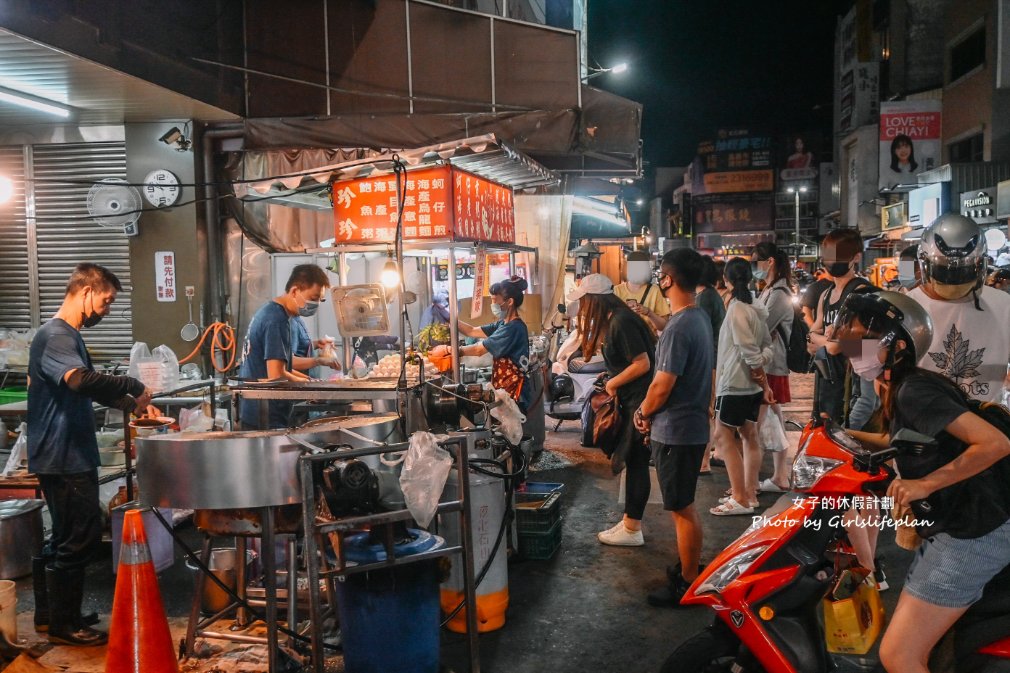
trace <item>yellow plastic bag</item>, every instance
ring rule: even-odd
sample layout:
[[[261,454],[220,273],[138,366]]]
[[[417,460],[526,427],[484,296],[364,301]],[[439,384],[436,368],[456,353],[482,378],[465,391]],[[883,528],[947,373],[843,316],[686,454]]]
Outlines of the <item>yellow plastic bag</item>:
[[[867,653],[873,646],[883,629],[885,618],[885,612],[876,586],[866,582],[869,571],[862,569],[843,570],[831,593],[823,600],[823,606],[827,648],[830,652],[862,655]]]

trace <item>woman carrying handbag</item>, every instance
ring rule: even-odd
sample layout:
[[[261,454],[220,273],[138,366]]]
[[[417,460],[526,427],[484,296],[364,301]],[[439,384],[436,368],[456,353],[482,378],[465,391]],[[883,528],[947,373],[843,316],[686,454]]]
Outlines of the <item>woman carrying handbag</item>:
[[[649,470],[650,451],[642,434],[634,428],[633,414],[643,401],[654,371],[655,333],[645,322],[614,294],[612,282],[603,274],[593,274],[586,276],[568,299],[579,299],[578,326],[583,337],[582,356],[589,359],[601,349],[607,366],[606,393],[617,398],[620,418],[620,428],[615,442],[601,447],[611,457],[611,468],[615,475],[626,469],[626,496],[625,511],[622,521],[597,536],[600,543],[617,546],[642,546],[644,542],[641,521],[651,490]]]

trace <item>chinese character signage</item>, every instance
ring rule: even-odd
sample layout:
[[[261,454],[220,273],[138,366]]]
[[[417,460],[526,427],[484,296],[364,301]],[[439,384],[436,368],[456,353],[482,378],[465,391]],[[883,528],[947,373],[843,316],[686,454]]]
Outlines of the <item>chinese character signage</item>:
[[[899,184],[916,184],[918,174],[932,169],[940,164],[941,144],[941,100],[922,100],[918,101],[883,102],[880,109],[879,160],[879,189],[889,188]]]
[[[403,240],[447,239],[514,243],[514,211],[511,189],[448,166],[409,171],[403,178]],[[395,174],[332,183],[333,194],[336,243],[394,242],[400,206]]]
[[[710,194],[753,192],[769,192],[773,190],[773,170],[749,170],[747,171],[708,173],[704,175],[704,194]]]
[[[478,247],[476,254],[476,261],[474,282],[473,286],[471,310],[470,319],[476,319],[483,313],[483,298],[484,286],[486,281],[487,255],[483,247]]]
[[[750,231],[764,231],[773,229],[774,209],[772,196],[742,195],[742,197],[707,197],[692,200],[695,233],[730,233]]]
[[[158,302],[175,302],[177,299],[177,286],[175,274],[175,257],[174,252],[168,251],[160,251],[155,253],[156,297]]]

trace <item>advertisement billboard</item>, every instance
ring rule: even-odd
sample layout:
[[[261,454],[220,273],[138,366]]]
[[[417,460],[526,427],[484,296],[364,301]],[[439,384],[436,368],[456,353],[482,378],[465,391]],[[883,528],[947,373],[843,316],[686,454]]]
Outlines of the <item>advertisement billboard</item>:
[[[880,111],[879,158],[879,186],[881,190],[894,188],[899,185],[917,184],[917,174],[931,170],[940,164],[941,150],[941,101],[933,100],[918,101],[882,102]]]
[[[692,205],[694,221],[694,229],[695,233],[720,232],[726,233],[773,230],[774,225],[774,203],[772,195],[742,195],[736,196],[729,195],[692,199]]]

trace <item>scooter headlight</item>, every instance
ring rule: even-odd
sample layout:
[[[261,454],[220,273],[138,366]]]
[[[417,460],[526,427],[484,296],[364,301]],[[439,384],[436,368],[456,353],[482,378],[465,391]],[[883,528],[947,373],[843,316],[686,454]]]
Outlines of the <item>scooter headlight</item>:
[[[793,463],[791,477],[791,489],[795,491],[808,491],[823,475],[842,464],[843,461],[818,457],[808,456],[806,452],[807,444],[805,443],[798,453]]]
[[[732,558],[709,576],[704,583],[699,586],[696,593],[700,594],[709,593],[720,593],[731,583],[740,577],[771,545],[769,544],[747,549]]]

